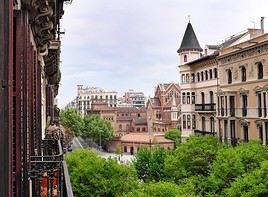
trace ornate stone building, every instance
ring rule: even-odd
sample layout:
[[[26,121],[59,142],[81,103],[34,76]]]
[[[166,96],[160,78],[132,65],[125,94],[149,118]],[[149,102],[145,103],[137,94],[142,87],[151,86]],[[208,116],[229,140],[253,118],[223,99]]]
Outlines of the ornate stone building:
[[[249,29],[241,33],[232,36],[219,45],[206,45],[204,55],[201,54],[201,49],[192,27],[190,23],[188,23],[182,43],[178,52],[181,62],[180,66],[182,106],[181,111],[182,136],[185,138],[190,135],[199,134],[217,134],[219,138],[223,141],[233,144],[251,139],[260,139],[265,146],[267,143],[268,130],[267,111],[267,84],[268,80],[266,64],[268,56],[267,51],[267,46],[268,38],[262,29]]]
[[[52,136],[48,136],[46,132],[46,127],[57,124],[59,112],[55,102],[55,98],[58,93],[59,83],[61,74],[59,69],[61,44],[60,39],[60,19],[64,13],[63,8],[64,0],[0,0],[0,81],[1,85],[0,94],[0,161],[1,165],[0,172],[0,196],[6,197],[17,196],[51,196],[52,192],[58,196],[66,196],[71,195],[70,186],[66,187],[65,183],[68,171],[63,160],[63,154],[60,140],[62,136],[60,131],[54,132]],[[40,183],[44,181],[44,185]]]

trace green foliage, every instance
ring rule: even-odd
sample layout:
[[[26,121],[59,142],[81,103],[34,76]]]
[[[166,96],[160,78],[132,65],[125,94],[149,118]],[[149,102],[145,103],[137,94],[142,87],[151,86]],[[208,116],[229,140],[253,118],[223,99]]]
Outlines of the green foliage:
[[[246,173],[250,172],[255,169],[259,167],[261,162],[268,159],[268,152],[266,147],[264,147],[257,142],[250,142],[248,143],[242,144],[234,148],[224,148],[219,150],[215,160],[211,167],[210,176],[211,181],[215,185],[210,189],[213,191],[219,192],[226,188],[230,187],[231,183],[235,180],[235,178],[239,177]]]
[[[194,194],[184,190],[177,185],[173,183],[169,182],[151,182],[143,185],[140,188],[125,195],[125,197],[168,197],[175,197],[179,196],[190,197],[195,196]]]
[[[182,143],[175,151],[175,154],[169,155],[165,161],[164,170],[165,174],[168,178],[168,179],[176,182],[180,179],[188,177],[195,175],[202,175],[206,176],[209,172],[209,168],[210,164],[214,161],[217,151],[220,146],[218,140],[214,137],[193,136],[188,139],[186,143]]]
[[[231,185],[231,187],[224,190],[224,194],[227,196],[234,197],[239,196],[252,197],[263,196],[267,196],[268,194],[268,178],[267,180],[268,174],[268,161],[265,161],[261,162],[261,167],[254,170],[249,173],[245,174],[244,175],[237,178],[235,180]]]
[[[139,150],[136,156],[136,160],[134,162],[135,167],[137,171],[139,178],[143,180],[144,182],[149,181],[160,181],[164,176],[164,170],[163,172],[164,166],[164,162],[167,155],[167,150],[163,149],[165,148],[155,147],[152,151],[143,148]]]
[[[75,136],[79,136],[84,127],[83,119],[82,118],[79,114],[75,109],[70,108],[65,111],[61,111],[60,114],[60,124],[74,132]]]
[[[125,165],[121,165],[117,163],[117,161],[110,159],[106,160],[97,156],[94,152],[84,149],[77,149],[72,153],[66,155],[65,159],[68,165],[74,196],[84,197],[93,196],[107,196],[111,197],[116,196],[122,196],[123,194],[133,190],[138,187],[138,182],[135,170],[133,167]]]
[[[172,129],[168,130],[165,134],[165,138],[169,139],[174,141],[176,146],[178,146],[181,142],[181,131],[178,129]]]
[[[149,165],[151,157],[151,153],[148,149],[142,148],[141,148],[136,155],[136,159],[134,161],[134,165],[136,169],[139,179],[143,180],[144,182],[148,179],[149,175]]]
[[[84,128],[82,131],[82,137],[85,138],[91,138],[95,143],[99,144],[101,139],[101,144],[105,146],[108,142],[114,138],[114,131],[112,126],[110,122],[104,120],[100,117],[96,115],[92,115],[90,116],[85,116],[84,119]]]

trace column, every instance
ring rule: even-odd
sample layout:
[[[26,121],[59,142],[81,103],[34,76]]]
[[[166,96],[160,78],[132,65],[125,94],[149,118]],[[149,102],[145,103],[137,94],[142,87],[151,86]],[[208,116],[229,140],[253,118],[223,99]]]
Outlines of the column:
[[[263,127],[262,131],[263,135],[263,145],[267,145],[266,138],[266,132],[267,126],[266,128],[265,122],[262,122],[262,127]]]

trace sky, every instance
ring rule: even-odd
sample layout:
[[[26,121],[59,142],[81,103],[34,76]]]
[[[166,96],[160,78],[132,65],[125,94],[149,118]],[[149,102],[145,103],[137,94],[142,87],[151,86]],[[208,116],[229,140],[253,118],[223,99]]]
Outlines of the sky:
[[[130,89],[144,92],[145,96],[153,96],[155,87],[159,83],[168,83],[172,82],[179,83],[179,61],[177,50],[180,46],[189,18],[202,48],[207,44],[220,44],[223,40],[248,28],[260,28],[260,17],[265,16],[265,33],[268,29],[268,0],[257,0],[253,1],[245,0],[134,0],[73,0],[72,5],[64,5],[65,13],[61,22],[61,30],[66,33],[62,35],[61,64],[61,70],[62,76],[59,89],[58,104],[61,109],[77,96],[77,85],[100,87],[104,89],[117,91],[119,97]]]

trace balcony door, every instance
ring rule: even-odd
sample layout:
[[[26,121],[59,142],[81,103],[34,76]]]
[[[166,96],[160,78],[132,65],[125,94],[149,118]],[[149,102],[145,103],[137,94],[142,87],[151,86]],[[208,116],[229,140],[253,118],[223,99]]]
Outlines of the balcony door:
[[[235,115],[235,97],[234,96],[230,96],[229,98],[230,106],[230,116],[234,117]]]

